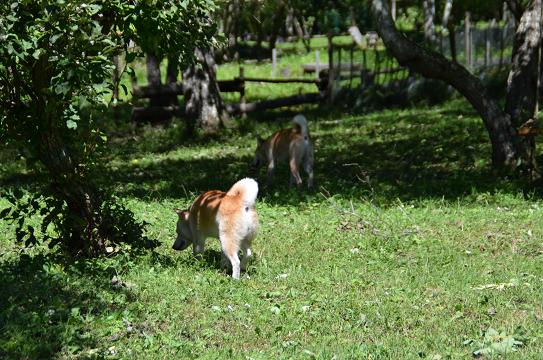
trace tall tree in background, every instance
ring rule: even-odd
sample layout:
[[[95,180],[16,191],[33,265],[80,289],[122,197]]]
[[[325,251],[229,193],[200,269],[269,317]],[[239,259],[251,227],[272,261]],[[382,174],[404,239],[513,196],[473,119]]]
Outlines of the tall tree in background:
[[[228,119],[228,114],[221,97],[216,75],[216,68],[214,59],[211,50],[196,49],[195,54],[196,61],[187,68],[183,74],[183,90],[185,101],[185,114],[187,118],[187,125],[189,133],[193,133],[196,128],[200,128],[207,133],[215,133],[224,127],[225,123]]]
[[[435,0],[423,0],[424,25],[424,35],[426,40],[431,43],[434,44],[436,39],[435,34],[435,27],[434,23],[435,17]]]
[[[5,196],[15,205],[0,212],[0,217],[11,219],[17,223],[17,239],[31,245],[37,241],[34,228],[26,223],[29,214],[39,212],[43,215],[42,228],[43,240],[49,240],[51,246],[57,244],[74,255],[95,255],[103,253],[110,244],[135,241],[142,238],[142,225],[137,223],[130,212],[115,202],[107,192],[94,181],[99,162],[96,156],[96,149],[104,146],[103,135],[90,115],[94,109],[107,102],[113,65],[111,59],[123,51],[129,51],[128,42],[133,39],[145,52],[153,49],[162,54],[179,54],[180,60],[191,60],[195,47],[205,47],[211,42],[215,29],[209,22],[209,14],[213,9],[213,3],[205,0],[190,1],[166,0],[152,2],[115,0],[104,2],[91,2],[76,0],[57,2],[39,1],[0,2],[0,38],[2,42],[0,49],[0,141],[21,148],[35,172],[45,171],[48,187],[23,199],[18,191]],[[47,230],[49,225],[53,225],[56,235],[52,238]],[[127,62],[141,54],[127,53]]]
[[[532,175],[536,176],[535,142],[531,136],[525,137],[519,136],[518,128],[523,127],[534,117],[537,103],[533,99],[538,87],[528,86],[520,86],[521,80],[527,77],[537,78],[538,51],[541,41],[541,0],[531,0],[523,10],[522,20],[517,30],[513,52],[513,64],[507,88],[507,106],[503,110],[498,101],[489,96],[479,79],[462,66],[447,59],[439,53],[426,49],[409,40],[396,29],[386,1],[380,0],[372,0],[372,10],[379,34],[388,48],[399,63],[428,78],[443,80],[461,93],[479,113],[489,134],[492,146],[492,161],[495,168],[515,168],[520,164]]]

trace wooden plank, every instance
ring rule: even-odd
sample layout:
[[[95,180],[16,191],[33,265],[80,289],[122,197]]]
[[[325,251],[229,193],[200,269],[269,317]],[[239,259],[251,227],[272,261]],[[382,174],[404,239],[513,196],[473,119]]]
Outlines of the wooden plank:
[[[304,73],[314,73],[316,70],[316,64],[301,64]],[[351,64],[349,63],[342,63],[335,67],[338,69],[338,68],[342,71],[350,71],[351,69]],[[354,63],[353,65],[352,63],[352,69],[356,71],[360,70],[363,68],[363,64],[358,64]],[[328,64],[320,64],[319,67],[321,71],[324,70],[328,70],[329,66]]]
[[[226,105],[227,111],[231,114],[235,114],[251,112],[260,111],[268,109],[277,108],[288,106],[298,105],[306,103],[314,103],[322,101],[325,97],[319,93],[309,93],[307,94],[301,94],[288,97],[270,100],[266,100],[262,101],[244,104],[230,104]]]
[[[244,90],[244,86],[242,81],[239,80],[239,78],[236,78],[232,80],[222,80],[218,81],[219,88],[221,92],[240,92]]]
[[[166,96],[177,95],[183,95],[183,87],[182,83],[172,83],[170,84],[166,84],[159,87],[147,87],[149,86],[141,87],[133,87],[132,92],[132,96],[139,98],[146,98]],[[236,78],[232,80],[222,80],[218,81],[219,88],[221,92],[241,92],[243,89],[243,82],[238,79],[240,78]]]
[[[244,81],[249,82],[253,82],[274,83],[311,83],[315,84],[319,82],[321,80],[315,79],[294,78],[286,79],[274,79],[264,78],[248,77],[244,77]]]

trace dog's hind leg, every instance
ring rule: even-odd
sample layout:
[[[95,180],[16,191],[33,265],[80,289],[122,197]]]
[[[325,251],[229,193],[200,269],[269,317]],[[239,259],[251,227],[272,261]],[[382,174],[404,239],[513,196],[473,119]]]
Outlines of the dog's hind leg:
[[[232,278],[239,280],[240,278],[240,260],[238,254],[239,248],[235,242],[231,239],[227,237],[221,237],[221,244],[223,252],[226,257],[230,261],[232,268]]]
[[[306,159],[306,160],[304,163],[304,170],[308,176],[308,188],[311,189],[313,188],[314,182],[313,162],[312,156],[311,158]]]
[[[241,270],[245,272],[248,261],[252,258],[251,241],[253,239],[247,239],[242,243],[241,248],[242,252],[243,250],[243,257],[241,261]]]
[[[267,170],[267,180],[268,186],[271,186],[272,184],[274,169],[275,165],[273,160],[271,160],[268,165]]]
[[[290,171],[291,171],[291,175],[295,182],[297,187],[300,188],[302,184],[302,180],[299,173],[298,169],[298,165],[296,160],[295,158],[291,158],[289,161]]]

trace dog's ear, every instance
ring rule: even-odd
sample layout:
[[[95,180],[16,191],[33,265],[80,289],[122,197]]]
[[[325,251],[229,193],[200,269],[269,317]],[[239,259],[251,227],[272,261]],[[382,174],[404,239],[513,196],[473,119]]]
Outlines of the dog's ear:
[[[178,214],[179,218],[184,219],[182,220],[187,220],[188,218],[188,214],[189,214],[187,210],[177,209],[179,208],[173,210]]]
[[[257,145],[260,146],[265,140],[259,135],[257,135]]]

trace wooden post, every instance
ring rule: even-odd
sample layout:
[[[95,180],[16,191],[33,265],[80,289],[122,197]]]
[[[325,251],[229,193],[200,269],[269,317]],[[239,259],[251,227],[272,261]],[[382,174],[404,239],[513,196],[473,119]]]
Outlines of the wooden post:
[[[277,52],[275,47],[273,50],[272,48],[272,78],[276,78],[275,77],[277,66]]]
[[[112,101],[114,112],[113,110],[113,115],[115,122],[119,122],[118,121],[120,117],[118,106],[119,96],[119,91],[120,75],[122,70],[120,62],[120,55],[114,55],[113,60],[114,66],[112,78],[113,88],[113,94]]]
[[[471,29],[470,16],[470,12],[466,12],[465,15],[465,54],[466,66],[469,70],[472,66],[472,58],[471,49],[472,51],[471,42]]]
[[[341,76],[341,65],[342,67],[341,60],[341,53],[342,49],[341,46],[338,46],[338,53],[337,70],[337,77],[340,78]]]
[[[355,43],[353,43],[350,49],[350,74],[349,85],[349,89],[351,88],[352,84],[354,68],[354,60],[353,62],[354,55],[354,51]]]
[[[319,79],[320,73],[320,55],[319,50],[316,50],[315,57],[316,55],[316,67],[315,65],[316,78]]]
[[[375,44],[374,49],[374,54],[375,52],[374,59],[374,70],[373,68],[374,73],[375,83],[378,84],[379,84],[379,76],[378,74],[380,70],[381,60],[380,55],[377,49],[377,47]]]
[[[507,28],[509,16],[508,15],[508,7],[506,3],[504,1],[503,8],[503,27],[501,31],[500,32],[500,52],[499,67],[501,68],[503,64],[504,58],[505,43],[505,39]]]
[[[245,112],[246,104],[245,92],[244,67],[240,65],[239,72],[240,92],[240,108],[242,116],[244,119],[246,116],[246,110]]]
[[[328,68],[328,85],[327,94],[329,103],[333,103],[333,97],[334,77],[333,54],[333,36],[331,31],[329,32],[328,33]]]
[[[485,33],[485,67],[491,66],[492,65],[491,44],[491,40],[493,32],[494,26],[494,21],[493,19],[490,25],[486,30]]]
[[[119,99],[119,91],[120,73],[121,69],[120,62],[120,57],[119,55],[115,55],[114,57],[113,55],[113,60],[114,66],[112,78],[113,88],[113,100],[115,106]]]

